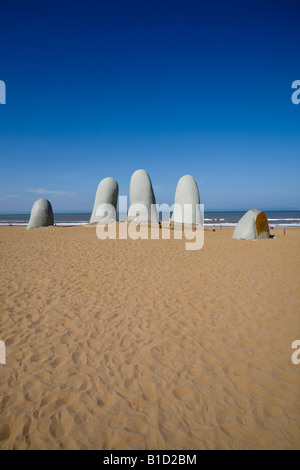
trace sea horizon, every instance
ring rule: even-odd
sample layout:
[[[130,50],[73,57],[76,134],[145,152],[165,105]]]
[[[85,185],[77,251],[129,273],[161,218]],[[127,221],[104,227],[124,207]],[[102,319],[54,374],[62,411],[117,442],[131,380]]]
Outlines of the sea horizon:
[[[247,210],[235,211],[218,211],[204,211],[204,226],[221,226],[234,227],[242,216],[247,212]],[[300,227],[300,210],[287,210],[283,211],[277,210],[266,210],[265,212],[270,226],[277,227]],[[55,220],[55,225],[62,226],[71,226],[84,225],[89,223],[91,212],[54,212]],[[0,214],[0,226],[9,224],[22,226],[23,225],[27,225],[30,217],[30,213],[16,214],[10,213],[4,214]],[[160,213],[160,221],[162,218],[162,213]],[[120,214],[117,211],[117,216]]]

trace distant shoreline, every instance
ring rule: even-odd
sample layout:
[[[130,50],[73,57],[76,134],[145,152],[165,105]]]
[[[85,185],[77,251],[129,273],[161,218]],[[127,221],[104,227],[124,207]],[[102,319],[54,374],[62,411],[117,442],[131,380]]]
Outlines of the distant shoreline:
[[[246,211],[206,211],[204,215],[204,227],[210,227],[235,227],[237,223]],[[270,227],[286,227],[295,228],[300,227],[300,211],[265,211],[267,216]],[[55,225],[60,226],[74,226],[88,224],[90,220],[91,213],[85,212],[71,213],[55,213]],[[29,220],[30,214],[0,214],[0,226],[5,226],[9,223],[15,226],[26,226]],[[162,221],[162,214],[160,214],[160,218]]]

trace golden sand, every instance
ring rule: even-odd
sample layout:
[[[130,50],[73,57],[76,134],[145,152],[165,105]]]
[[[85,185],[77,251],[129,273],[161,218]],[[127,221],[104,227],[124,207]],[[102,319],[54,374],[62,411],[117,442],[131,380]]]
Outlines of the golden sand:
[[[300,449],[300,365],[293,365],[291,343],[300,337],[299,303],[300,257],[300,229],[275,230],[276,239],[250,241],[232,240],[232,229],[206,230],[204,248],[199,251],[186,251],[181,240],[97,240],[95,227],[52,227],[27,231],[22,227],[2,227],[0,231],[1,273],[0,339],[6,342],[7,365],[0,365],[0,449]]]

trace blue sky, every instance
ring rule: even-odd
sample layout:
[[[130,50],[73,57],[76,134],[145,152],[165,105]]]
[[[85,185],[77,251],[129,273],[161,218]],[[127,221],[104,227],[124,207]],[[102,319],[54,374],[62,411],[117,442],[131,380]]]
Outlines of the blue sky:
[[[37,197],[47,197],[51,202],[55,212],[70,211],[91,211],[97,185],[103,177],[112,176],[118,181],[121,195],[129,194],[130,175],[138,168],[145,168],[150,175],[158,202],[172,203],[178,179],[185,174],[192,174],[198,181],[201,201],[207,210],[245,210],[256,207],[262,210],[300,209],[299,171],[300,167],[300,106],[292,103],[292,81],[300,79],[299,56],[300,47],[299,0],[223,1],[91,1],[14,1],[2,0],[0,4],[1,23],[0,36],[0,79],[5,81],[7,89],[7,105],[0,105],[0,213],[28,213]]]

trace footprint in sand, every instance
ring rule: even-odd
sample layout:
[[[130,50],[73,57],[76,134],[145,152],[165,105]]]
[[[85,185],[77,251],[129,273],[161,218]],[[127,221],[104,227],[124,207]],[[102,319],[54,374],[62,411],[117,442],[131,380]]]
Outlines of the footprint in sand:
[[[176,398],[183,402],[188,403],[195,402],[196,400],[195,393],[190,389],[186,387],[178,387],[174,389],[174,394]]]
[[[10,429],[8,425],[4,423],[2,424],[0,424],[0,441],[2,441],[8,439],[10,436]]]
[[[32,402],[36,402],[40,399],[41,395],[41,393],[39,389],[38,388],[34,388],[30,390],[25,394],[25,399],[28,401]]]
[[[125,430],[127,430],[134,433],[141,434],[146,436],[148,434],[149,428],[145,417],[130,417],[127,421],[127,426],[126,424]]]
[[[75,351],[77,352],[72,353],[72,358],[73,362],[77,365],[85,365],[87,362],[86,355],[85,353],[80,351]]]
[[[63,426],[59,424],[55,423],[52,423],[49,428],[50,434],[57,439],[62,439],[62,438],[65,434],[65,430]]]
[[[139,380],[139,385],[143,393],[143,396],[145,400],[151,402],[155,402],[157,399],[157,390],[155,385],[150,380],[146,378],[143,378]]]
[[[76,425],[81,425],[85,422],[87,421],[87,415],[85,411],[76,409],[78,410],[75,411],[73,408],[68,407],[67,410],[68,412],[72,417]]]
[[[33,354],[30,359],[30,362],[33,363],[39,363],[48,361],[48,356],[45,354]]]
[[[70,377],[67,384],[70,388],[75,390],[84,391],[91,387],[89,386],[91,385],[90,381],[86,380],[83,375],[74,375]]]
[[[64,357],[59,357],[57,358],[52,361],[51,362],[51,366],[54,368],[61,367],[67,362],[68,358]]]
[[[2,399],[2,402],[0,406],[0,414],[2,414],[4,412],[6,405],[9,400],[9,398],[10,397],[6,396]]]

